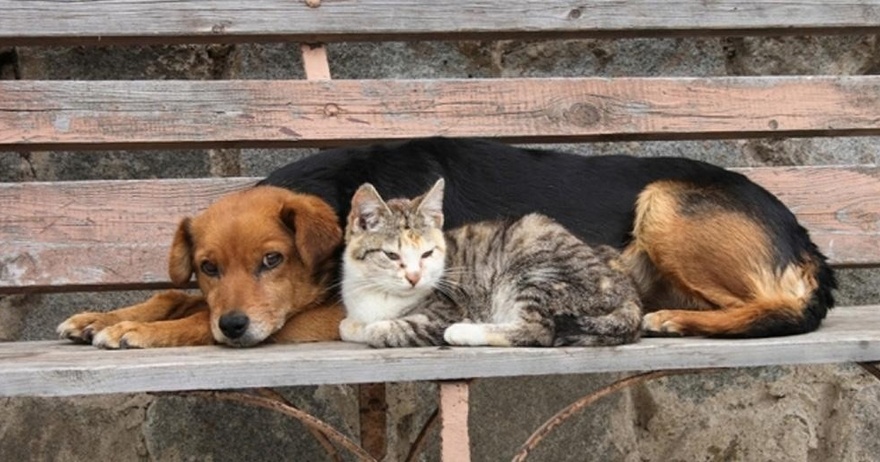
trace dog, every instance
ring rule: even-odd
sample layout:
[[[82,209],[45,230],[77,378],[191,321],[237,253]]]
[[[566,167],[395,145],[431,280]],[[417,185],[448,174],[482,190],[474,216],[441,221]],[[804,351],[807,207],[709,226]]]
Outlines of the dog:
[[[72,316],[57,328],[63,337],[107,348],[139,348],[210,344],[216,341],[233,346],[251,346],[270,339],[281,342],[301,342],[339,339],[338,324],[344,316],[342,308],[330,291],[338,250],[342,243],[342,233],[335,211],[316,196],[299,194],[279,187],[264,186],[233,193],[221,198],[197,216],[181,220],[173,240],[169,256],[169,277],[177,285],[187,284],[195,272],[201,295],[193,295],[175,290],[161,292],[143,303],[105,313],[83,313]]]
[[[520,216],[534,211],[549,215],[591,245],[609,244],[621,250],[624,264],[636,283],[646,310],[642,325],[646,335],[733,337],[760,337],[798,334],[816,330],[834,303],[835,273],[792,213],[775,196],[742,175],[704,162],[678,158],[642,158],[627,156],[584,156],[548,150],[518,148],[487,140],[436,138],[327,150],[277,169],[252,189],[219,200],[196,218],[182,220],[175,236],[169,261],[171,281],[184,284],[194,272],[202,295],[189,295],[173,291],[160,293],[144,303],[103,314],[87,313],[73,316],[58,327],[62,337],[110,348],[201,344],[215,342],[245,347],[270,339],[282,342],[338,339],[335,329],[343,310],[338,303],[339,234],[356,188],[367,181],[385,197],[410,197],[426,189],[441,176],[448,182],[444,210],[447,228],[481,220]],[[241,205],[263,195],[309,204],[306,209]],[[287,232],[282,251],[261,244]],[[291,303],[282,307],[272,305],[270,293]],[[272,253],[282,255],[276,266]],[[266,224],[244,226],[252,220]]]

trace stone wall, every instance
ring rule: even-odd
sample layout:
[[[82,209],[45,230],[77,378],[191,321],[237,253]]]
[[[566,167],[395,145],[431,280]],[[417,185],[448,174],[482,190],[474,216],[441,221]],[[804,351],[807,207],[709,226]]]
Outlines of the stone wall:
[[[880,419],[880,384],[851,365],[753,368],[676,377],[637,387],[596,404],[560,429],[534,453],[531,460],[674,461],[777,461],[880,460],[876,424]],[[813,74],[875,74],[880,72],[880,40],[875,36],[596,40],[341,44],[330,45],[331,70],[336,78],[554,76],[703,76]],[[140,394],[58,399],[0,398],[0,459],[22,461],[135,460],[324,460],[323,452],[300,424],[267,411],[186,396]],[[0,48],[0,79],[148,79],[303,78],[298,46],[294,44],[196,46]],[[310,150],[244,150],[120,152],[0,152],[0,181],[262,175],[291,160],[310,154]],[[474,461],[506,460],[539,424],[578,396],[621,377],[613,374],[480,380],[473,383],[471,423]],[[876,163],[880,160],[880,138],[819,138],[668,142],[591,143],[556,147],[588,155],[624,153],[642,156],[672,155],[701,159],[728,166]],[[81,309],[108,309],[145,298],[146,292],[62,294],[0,297],[0,341],[54,338],[54,325]],[[389,460],[401,460],[421,425],[434,408],[436,389],[432,384],[390,384]],[[356,390],[348,385],[280,389],[290,401],[326,419],[352,435],[358,435]],[[876,270],[841,270],[839,298],[840,305],[880,301],[880,275]],[[437,460],[437,441],[433,434],[425,460]]]

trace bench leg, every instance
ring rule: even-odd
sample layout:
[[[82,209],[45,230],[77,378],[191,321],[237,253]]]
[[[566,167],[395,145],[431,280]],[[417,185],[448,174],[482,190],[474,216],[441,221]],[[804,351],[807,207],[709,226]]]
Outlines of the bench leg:
[[[382,383],[369,383],[357,385],[358,391],[360,422],[360,436],[361,446],[371,455],[378,460],[385,458],[386,450],[387,405],[386,396],[386,385]]]
[[[874,377],[880,380],[880,367],[880,362],[873,362],[875,363],[867,362],[859,362],[858,364],[861,368]]]
[[[468,426],[469,396],[469,381],[452,381],[450,382],[440,382],[440,406],[441,428],[441,461],[446,462],[470,462],[470,448]]]

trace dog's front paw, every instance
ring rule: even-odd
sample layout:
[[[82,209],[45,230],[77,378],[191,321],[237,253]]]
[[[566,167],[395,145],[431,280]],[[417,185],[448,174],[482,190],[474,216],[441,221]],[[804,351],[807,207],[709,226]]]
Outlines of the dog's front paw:
[[[107,349],[147,348],[159,346],[151,334],[149,334],[149,326],[145,323],[130,321],[123,321],[106,328],[95,334],[94,338],[92,342],[94,346]]]
[[[668,311],[659,311],[645,314],[642,319],[642,331],[644,336],[683,336],[687,334],[681,323],[677,322],[675,314]]]
[[[366,343],[365,323],[348,318],[344,318],[340,323],[339,328],[340,338],[344,341],[349,342]]]
[[[444,339],[449,345],[464,346],[484,346],[490,344],[483,326],[471,323],[454,323],[447,328],[444,332]]]
[[[60,337],[79,343],[84,343],[88,344],[92,343],[95,335],[117,321],[108,313],[92,312],[83,312],[70,317],[57,326],[56,330]]]

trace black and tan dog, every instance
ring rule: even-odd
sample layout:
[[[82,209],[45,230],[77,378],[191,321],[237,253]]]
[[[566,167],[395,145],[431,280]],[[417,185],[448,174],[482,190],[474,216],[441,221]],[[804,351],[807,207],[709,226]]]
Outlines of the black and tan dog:
[[[834,277],[824,258],[788,209],[777,198],[742,175],[705,163],[678,158],[588,157],[550,151],[521,149],[483,140],[431,138],[393,144],[329,150],[280,168],[255,188],[223,198],[201,214],[180,224],[170,257],[171,280],[182,284],[195,272],[202,296],[166,291],[141,304],[108,313],[82,313],[59,325],[61,336],[107,347],[147,347],[217,342],[248,347],[264,340],[293,341],[333,339],[341,312],[334,289],[342,219],[347,216],[351,196],[360,184],[370,181],[384,197],[413,196],[428,188],[441,175],[448,182],[444,210],[447,226],[538,211],[554,218],[590,244],[610,244],[621,249],[641,292],[648,312],[642,325],[648,334],[748,337],[797,334],[815,330],[833,304]]]

